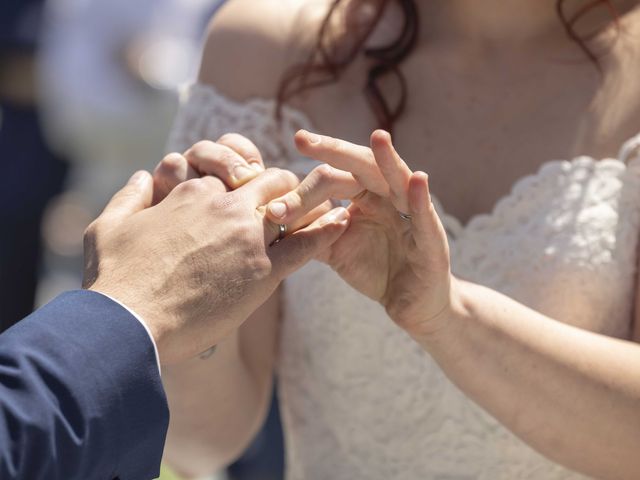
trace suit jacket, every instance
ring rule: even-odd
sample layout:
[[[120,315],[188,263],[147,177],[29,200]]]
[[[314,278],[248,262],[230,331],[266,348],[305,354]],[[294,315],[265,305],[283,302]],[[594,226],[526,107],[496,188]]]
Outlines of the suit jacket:
[[[88,291],[74,291],[62,295],[0,335],[0,479],[47,480],[110,480],[115,478],[137,480],[150,479],[158,476],[169,417],[167,404],[159,373],[152,341],[140,322],[124,308],[103,295]]]

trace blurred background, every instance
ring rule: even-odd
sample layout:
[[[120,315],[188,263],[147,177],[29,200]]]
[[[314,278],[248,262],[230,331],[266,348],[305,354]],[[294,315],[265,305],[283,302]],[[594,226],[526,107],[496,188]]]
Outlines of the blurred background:
[[[0,5],[0,152],[3,172],[0,185],[0,330],[4,330],[63,291],[80,288],[82,267],[82,235],[85,228],[99,213],[106,202],[134,171],[143,168],[150,171],[163,156],[167,135],[177,108],[179,87],[193,80],[197,72],[203,35],[208,21],[226,0],[1,0]],[[235,480],[274,480],[283,478],[283,450],[276,399],[264,429],[243,457],[226,471],[211,478]],[[161,476],[162,480],[179,479],[165,467]]]

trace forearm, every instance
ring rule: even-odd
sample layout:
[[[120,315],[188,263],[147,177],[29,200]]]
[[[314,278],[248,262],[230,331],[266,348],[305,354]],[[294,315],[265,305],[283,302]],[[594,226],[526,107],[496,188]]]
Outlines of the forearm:
[[[165,461],[177,471],[186,476],[206,475],[229,464],[244,451],[264,421],[271,398],[276,329],[274,324],[277,320],[275,300],[270,300],[235,334],[220,344],[213,355],[205,359],[197,358],[183,364],[163,369],[163,381],[170,406],[171,418],[165,451]]]
[[[165,460],[180,473],[197,476],[208,474],[229,464],[245,449],[262,422],[271,387],[264,379],[257,379],[232,350],[228,341],[221,345],[213,357],[205,360],[196,359],[182,366],[168,370],[163,379],[168,398],[171,416],[165,451]]]
[[[458,282],[461,294],[458,303],[439,330],[415,337],[441,366],[451,380],[469,396],[530,445],[553,460],[599,478],[637,478],[640,474],[640,458],[637,454],[640,443],[640,346],[573,327],[544,316],[492,290],[463,282]]]

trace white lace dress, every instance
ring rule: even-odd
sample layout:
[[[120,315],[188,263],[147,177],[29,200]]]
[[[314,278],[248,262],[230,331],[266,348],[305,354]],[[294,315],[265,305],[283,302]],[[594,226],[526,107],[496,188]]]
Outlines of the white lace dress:
[[[464,396],[443,374],[434,361],[389,319],[379,305],[354,291],[326,266],[313,262],[287,281],[278,370],[280,395],[286,440],[288,480],[402,479],[563,480],[584,478],[546,460]],[[595,160],[588,157],[548,162],[535,174],[518,181],[510,194],[500,201],[491,214],[475,216],[465,227],[441,210],[441,217],[450,235],[453,273],[503,293],[555,319],[616,337],[627,336],[634,295],[637,238],[640,231],[640,136],[626,143],[617,159]],[[170,140],[170,149],[180,151],[201,139],[215,140],[225,132],[234,131],[250,137],[261,150],[267,164],[309,171],[309,162],[299,158],[291,138],[296,129],[312,127],[301,113],[286,108],[281,129],[273,119],[274,101],[257,99],[241,103],[231,101],[208,86],[194,85],[187,91]]]

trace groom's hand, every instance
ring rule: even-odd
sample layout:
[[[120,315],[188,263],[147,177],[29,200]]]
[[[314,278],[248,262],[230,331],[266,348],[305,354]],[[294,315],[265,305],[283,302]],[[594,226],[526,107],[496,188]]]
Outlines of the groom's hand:
[[[147,172],[138,172],[112,199],[98,219],[91,224],[85,235],[85,287],[109,295],[126,305],[142,317],[149,327],[157,345],[162,363],[173,363],[192,357],[214,345],[236,328],[273,293],[280,281],[337,240],[347,227],[349,216],[345,209],[336,209],[318,218],[309,225],[273,243],[279,236],[279,227],[265,218],[263,205],[296,187],[298,180],[292,173],[271,168],[234,191],[226,192],[220,181],[212,177],[192,179],[178,185],[158,204],[153,206],[153,179]]]

